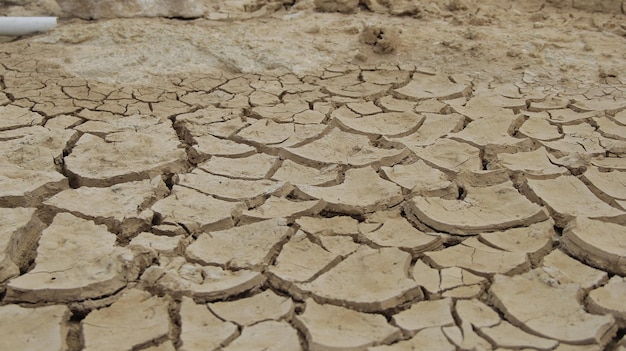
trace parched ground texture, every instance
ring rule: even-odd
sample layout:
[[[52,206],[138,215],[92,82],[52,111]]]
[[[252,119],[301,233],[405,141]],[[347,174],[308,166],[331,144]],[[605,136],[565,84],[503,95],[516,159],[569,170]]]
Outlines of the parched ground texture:
[[[190,21],[162,19],[61,20],[57,28],[45,34],[5,40],[0,46],[0,243],[0,350],[513,350],[626,350],[626,18],[622,12],[598,13],[539,2],[446,2],[376,13],[363,6],[351,14],[319,13],[304,1],[294,7],[258,6],[251,12],[226,12]]]

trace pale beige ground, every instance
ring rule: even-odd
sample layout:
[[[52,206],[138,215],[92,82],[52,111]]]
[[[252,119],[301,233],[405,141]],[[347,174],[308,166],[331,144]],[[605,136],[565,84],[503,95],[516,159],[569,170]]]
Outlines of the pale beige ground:
[[[596,13],[534,1],[435,2],[419,6],[406,17],[362,9],[350,14],[316,12],[305,0],[294,8],[258,7],[256,12],[219,12],[191,21],[140,18],[87,21],[65,18],[49,33],[20,38],[5,38],[0,45],[0,269],[0,350],[626,350],[626,17],[620,12]],[[57,11],[38,7],[10,7],[7,14],[47,14]],[[381,38],[363,36],[382,30]]]

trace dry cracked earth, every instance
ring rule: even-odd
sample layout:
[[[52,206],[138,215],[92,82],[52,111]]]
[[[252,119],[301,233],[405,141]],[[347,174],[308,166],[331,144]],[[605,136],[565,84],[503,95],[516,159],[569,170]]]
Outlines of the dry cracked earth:
[[[504,78],[477,72],[460,73],[434,63],[394,62],[382,55],[381,63],[341,62],[308,72],[241,72],[221,70],[163,75],[149,81],[115,82],[138,66],[126,66],[126,73],[82,70],[61,53],[94,38],[72,40],[81,29],[95,26],[100,35],[128,22],[64,22],[52,33],[6,42],[0,46],[1,103],[0,110],[0,278],[2,289],[0,312],[0,348],[4,350],[371,350],[626,350],[626,77],[603,70],[595,81],[565,82],[521,68]],[[162,20],[128,20],[135,26],[163,25]]]

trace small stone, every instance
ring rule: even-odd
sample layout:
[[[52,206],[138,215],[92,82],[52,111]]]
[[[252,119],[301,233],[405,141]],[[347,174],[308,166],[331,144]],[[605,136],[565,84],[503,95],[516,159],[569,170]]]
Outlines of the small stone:
[[[204,305],[197,305],[190,297],[183,297],[180,308],[181,328],[180,338],[182,342],[180,351],[189,351],[212,350],[218,348],[220,345],[227,344],[238,336],[237,326],[229,322],[225,322],[217,317]]]
[[[112,294],[126,285],[128,281],[135,279],[139,271],[134,262],[135,257],[129,249],[116,246],[116,236],[106,230],[106,227],[65,213],[56,215],[51,225],[42,232],[35,261],[35,267],[27,273],[10,281],[7,286],[6,300],[35,303],[44,302],[67,302],[98,298]]]
[[[244,327],[240,336],[221,350],[226,351],[247,351],[251,350],[280,351],[289,350],[298,351],[302,350],[297,331],[288,323],[284,321],[266,321],[250,326]]]
[[[580,216],[612,222],[621,223],[626,223],[626,212],[620,210],[611,206],[597,198],[579,179],[573,176],[562,176],[555,179],[545,180],[528,180],[526,186],[528,190],[527,193],[539,202],[543,203],[550,211],[558,226],[564,227],[568,221]],[[564,198],[563,194],[570,194]]]
[[[332,303],[346,305],[364,312],[380,311],[395,307],[407,301],[415,299],[421,299],[422,294],[418,284],[407,276],[411,258],[409,254],[394,248],[385,248],[374,250],[364,246],[331,269],[309,283],[298,284],[299,288],[312,294],[320,300]],[[379,268],[376,270],[370,270],[374,266]]]
[[[574,284],[568,284],[560,286],[549,285],[538,275],[531,272],[526,274],[509,277],[497,274],[490,290],[492,300],[498,309],[503,312],[509,321],[515,325],[537,335],[571,344],[594,344],[605,345],[615,333],[616,327],[614,319],[611,315],[600,316],[587,313],[580,304],[578,298],[578,286]],[[534,301],[530,305],[528,301]]]
[[[84,351],[125,350],[135,349],[148,345],[154,340],[169,337],[171,331],[168,311],[169,303],[167,298],[153,297],[148,293],[137,289],[133,289],[122,293],[120,298],[110,306],[99,310],[91,311],[81,323],[84,340]]]
[[[540,207],[527,200],[524,196],[520,195],[509,181],[495,186],[483,187],[465,187],[466,196],[461,200],[450,200],[432,197],[415,196],[405,208],[420,221],[437,230],[460,235],[476,234],[481,232],[505,229],[517,226],[527,225],[548,219],[546,212]]]
[[[241,326],[249,326],[263,321],[270,320],[278,321],[282,319],[290,319],[293,315],[295,306],[290,298],[277,295],[270,290],[266,291],[248,298],[225,302],[215,302],[208,305],[210,310],[223,320],[229,321]]]
[[[626,275],[626,266],[624,263],[626,259],[626,243],[623,238],[626,238],[626,226],[586,218],[582,217],[578,217],[569,223],[563,232],[562,243],[565,250],[574,256],[592,266],[605,271],[623,276]]]
[[[273,257],[277,256],[279,249],[292,233],[292,229],[281,219],[272,219],[264,221],[220,231],[200,234],[197,240],[187,247],[185,256],[194,261],[209,265],[218,265],[226,267],[253,269],[261,269],[267,265]]]
[[[307,299],[305,312],[296,316],[295,321],[303,331],[311,351],[332,350],[360,350],[369,346],[378,345],[396,340],[401,334],[400,329],[388,324],[384,316],[376,314],[358,312],[338,306],[319,304],[312,299]]]
[[[67,350],[68,346],[66,342],[68,331],[66,323],[69,319],[71,314],[68,308],[62,305],[57,305],[41,307],[25,308],[18,305],[5,305],[0,308],[0,347],[4,350],[39,351],[40,350]]]
[[[335,186],[321,187],[302,185],[296,186],[299,191],[309,197],[324,200],[327,204],[327,208],[332,211],[346,213],[353,213],[357,214],[373,212],[378,210],[382,210],[395,205],[402,201],[402,197],[401,188],[394,184],[379,177],[375,170],[369,167],[364,168],[350,169],[345,172],[345,178],[343,183]],[[364,188],[362,184],[368,184],[368,188]]]

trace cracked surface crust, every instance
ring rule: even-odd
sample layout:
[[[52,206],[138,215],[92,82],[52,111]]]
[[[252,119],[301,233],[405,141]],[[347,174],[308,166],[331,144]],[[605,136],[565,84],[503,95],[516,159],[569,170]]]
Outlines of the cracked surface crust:
[[[593,14],[562,6],[565,2],[488,2],[481,9],[471,1],[448,1],[428,6],[405,0],[402,6],[369,0],[352,14],[316,13],[312,1],[253,7],[255,13],[235,12],[189,22],[162,19],[66,20],[50,33],[0,42],[0,350],[471,350],[626,350],[626,304],[626,28],[623,14]],[[358,39],[364,20],[402,26],[393,55]],[[287,32],[280,45],[270,28]],[[242,25],[254,29],[243,36]],[[313,43],[305,51],[302,38]],[[301,34],[287,33],[301,25]]]

